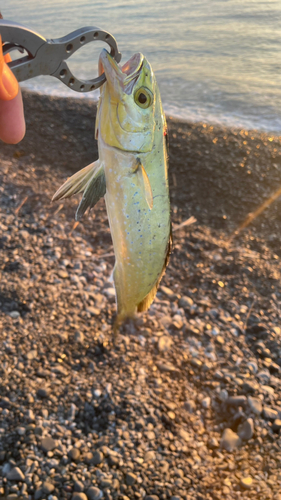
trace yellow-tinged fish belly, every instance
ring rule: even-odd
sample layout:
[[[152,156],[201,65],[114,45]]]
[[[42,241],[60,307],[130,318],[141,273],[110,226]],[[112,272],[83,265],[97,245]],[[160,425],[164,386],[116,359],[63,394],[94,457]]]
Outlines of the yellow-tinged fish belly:
[[[117,313],[124,318],[133,315],[141,301],[147,296],[160,277],[165,263],[170,233],[170,209],[168,192],[167,175],[164,152],[162,150],[162,157],[154,150],[150,153],[136,155],[108,147],[103,144],[99,148],[105,165],[106,191],[105,199],[116,259],[114,271],[114,280],[117,298]],[[151,210],[139,185],[134,170],[139,157],[147,173],[151,185],[153,197],[153,206]]]

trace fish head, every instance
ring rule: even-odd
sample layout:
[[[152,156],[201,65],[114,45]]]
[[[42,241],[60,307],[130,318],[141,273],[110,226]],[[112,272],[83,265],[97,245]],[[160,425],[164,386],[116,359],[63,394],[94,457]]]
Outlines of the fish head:
[[[150,64],[144,56],[140,53],[135,53],[121,68],[116,62],[110,54],[104,49],[101,53],[99,60],[99,74],[104,72],[106,77],[106,81],[101,90],[98,116],[96,126],[96,136],[100,136],[107,145],[126,151],[141,153],[152,151],[155,127],[155,108],[159,93],[154,74]]]

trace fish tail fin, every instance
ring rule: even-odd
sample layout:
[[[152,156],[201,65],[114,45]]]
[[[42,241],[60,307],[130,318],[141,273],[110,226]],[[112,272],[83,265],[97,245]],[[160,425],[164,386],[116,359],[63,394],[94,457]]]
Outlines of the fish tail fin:
[[[143,312],[147,310],[153,302],[157,292],[159,284],[164,274],[169,261],[169,257],[171,252],[172,242],[172,230],[170,230],[170,235],[167,246],[166,252],[166,256],[162,271],[159,277],[158,278],[156,283],[150,291],[144,298],[137,306],[137,312]]]
[[[135,310],[129,311],[123,311],[117,312],[117,314],[115,318],[113,326],[113,330],[114,338],[116,338],[116,337],[119,332],[120,327],[121,327],[125,320],[129,319],[134,317],[136,310],[136,308],[133,309]]]
[[[113,326],[113,332],[114,338],[115,340],[119,332],[119,330],[122,324],[126,318],[127,317],[120,314],[117,313],[117,314],[114,321]]]
[[[81,219],[87,209],[88,208],[92,208],[97,202],[106,192],[106,184],[103,164],[98,159],[96,162],[92,163],[76,173],[65,182],[58,190],[53,197],[52,201],[71,197],[73,195],[84,191],[82,199],[78,207],[75,218],[77,220]]]

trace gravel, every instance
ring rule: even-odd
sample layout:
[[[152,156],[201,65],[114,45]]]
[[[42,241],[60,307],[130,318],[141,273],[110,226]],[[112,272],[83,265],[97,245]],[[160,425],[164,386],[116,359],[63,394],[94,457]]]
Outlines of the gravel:
[[[234,432],[229,428],[226,428],[223,433],[222,436],[220,444],[221,448],[222,448],[230,452],[237,448],[241,445],[241,440],[239,436],[239,435]]]
[[[238,434],[241,439],[246,441],[250,440],[253,436],[254,432],[254,423],[252,418],[247,418],[243,423],[239,425],[238,430]]]
[[[25,140],[18,146],[1,145],[0,296],[1,345],[0,386],[0,498],[63,500],[67,499],[96,500],[211,500],[234,499],[277,500],[281,490],[281,395],[280,372],[281,368],[280,205],[279,199],[248,227],[230,241],[229,237],[246,216],[272,193],[280,183],[281,149],[280,139],[270,134],[225,129],[202,124],[185,124],[170,119],[170,180],[173,224],[178,225],[194,214],[198,223],[174,231],[174,245],[170,263],[150,311],[125,324],[114,346],[112,339],[112,324],[115,312],[114,291],[109,280],[114,262],[112,246],[103,200],[78,226],[74,225],[76,199],[60,204],[50,204],[51,196],[67,176],[97,158],[96,145],[93,139],[95,109],[86,101],[29,95],[25,98],[28,133]]]
[[[7,479],[13,481],[22,481],[26,478],[25,477],[23,473],[19,467],[13,467],[7,474]]]

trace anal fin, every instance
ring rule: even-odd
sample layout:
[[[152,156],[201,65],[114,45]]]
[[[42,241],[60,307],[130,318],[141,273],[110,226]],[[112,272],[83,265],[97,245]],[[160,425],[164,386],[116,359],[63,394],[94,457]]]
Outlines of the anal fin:
[[[138,305],[137,307],[137,311],[139,312],[143,312],[147,310],[153,302],[158,290],[159,284],[164,274],[169,261],[169,257],[171,252],[172,242],[172,229],[170,229],[170,236],[168,242],[166,251],[166,255],[163,267],[160,275],[158,278],[156,283],[151,290]]]
[[[159,284],[161,278],[160,278],[143,300],[138,304],[137,309],[138,312],[142,312],[147,311],[150,306],[154,300],[157,293],[158,288]]]

